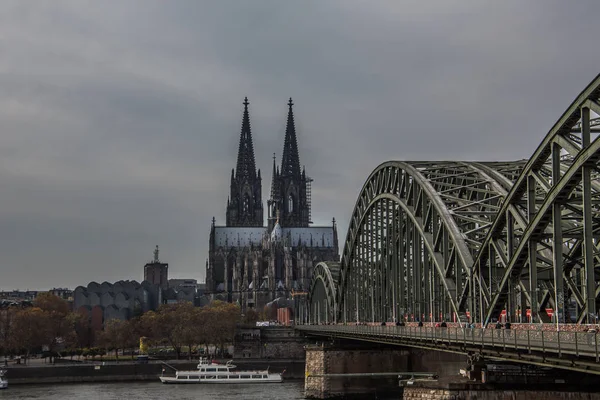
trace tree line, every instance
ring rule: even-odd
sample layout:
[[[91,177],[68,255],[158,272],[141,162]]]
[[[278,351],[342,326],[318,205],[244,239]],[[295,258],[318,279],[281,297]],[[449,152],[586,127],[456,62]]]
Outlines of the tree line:
[[[0,354],[6,356],[22,356],[27,358],[32,354],[40,354],[43,350],[48,357],[71,355],[101,355],[112,352],[118,357],[127,351],[131,356],[140,345],[140,338],[144,339],[144,347],[172,349],[178,359],[185,350],[190,358],[194,352],[203,351],[207,353],[211,347],[222,353],[228,344],[233,342],[235,327],[239,322],[252,323],[258,319],[258,314],[251,310],[242,316],[238,305],[217,301],[203,307],[195,307],[189,302],[162,305],[155,311],[150,311],[129,320],[114,320],[104,321],[104,331],[94,332],[88,316],[71,310],[68,302],[50,293],[41,293],[33,302],[32,306],[27,308],[11,307],[0,309]]]

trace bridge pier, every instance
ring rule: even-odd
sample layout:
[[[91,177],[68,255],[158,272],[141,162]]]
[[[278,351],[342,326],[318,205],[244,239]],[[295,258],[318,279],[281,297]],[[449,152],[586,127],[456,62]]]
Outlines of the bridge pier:
[[[369,348],[361,344],[347,345],[326,343],[306,346],[305,383],[305,397],[312,399],[326,399],[350,396],[354,398],[361,395],[372,398],[374,394],[387,393],[385,394],[401,393],[398,383],[398,373],[408,371],[410,353],[409,349],[395,348]]]
[[[399,399],[420,399],[425,398],[433,400],[462,399],[498,400],[507,398],[529,400],[550,398],[575,400],[582,399],[600,399],[597,389],[596,375],[529,364],[505,361],[485,357],[478,353],[463,354],[419,348],[386,345],[346,340],[335,340],[330,342],[306,346],[305,381],[305,397],[313,399],[352,398],[395,395]],[[435,379],[428,379],[427,374],[435,375]]]
[[[367,343],[337,341],[306,346],[305,379],[305,398],[324,399],[348,396],[354,397],[363,395],[369,398],[376,394],[402,394],[402,389],[399,385],[399,376],[429,379],[428,376],[443,377],[457,377],[461,369],[476,370],[469,361],[466,355],[397,346],[379,346]],[[478,370],[481,377],[481,366]]]

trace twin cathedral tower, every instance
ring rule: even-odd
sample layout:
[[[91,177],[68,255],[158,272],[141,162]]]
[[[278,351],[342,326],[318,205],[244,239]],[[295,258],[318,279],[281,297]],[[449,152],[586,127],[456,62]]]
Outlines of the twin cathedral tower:
[[[311,226],[311,180],[300,165],[293,111],[293,103],[291,97],[288,103],[288,112],[281,166],[277,167],[275,157],[273,161],[270,197],[267,202],[267,227],[264,226],[261,172],[256,167],[247,98],[245,98],[236,168],[231,171],[230,196],[227,202],[225,226],[217,226],[214,219],[211,227],[209,253],[206,269],[207,291],[212,294],[213,299],[239,303],[243,308],[260,308],[278,298],[289,298],[292,292],[308,290],[314,265],[321,261],[339,261],[337,230],[334,219],[331,226]]]

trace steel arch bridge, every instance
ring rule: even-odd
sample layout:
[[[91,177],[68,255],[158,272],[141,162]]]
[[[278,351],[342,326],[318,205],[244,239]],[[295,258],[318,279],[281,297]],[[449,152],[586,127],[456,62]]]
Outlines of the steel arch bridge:
[[[319,263],[315,268],[309,294],[310,322],[373,322],[409,320],[433,321],[450,320],[487,324],[505,312],[511,321],[551,322],[547,309],[552,309],[553,323],[595,323],[597,319],[600,272],[600,178],[598,166],[600,159],[600,74],[581,93],[558,120],[529,159],[509,162],[413,161],[388,161],[378,166],[368,177],[358,197],[352,214],[340,263]]]

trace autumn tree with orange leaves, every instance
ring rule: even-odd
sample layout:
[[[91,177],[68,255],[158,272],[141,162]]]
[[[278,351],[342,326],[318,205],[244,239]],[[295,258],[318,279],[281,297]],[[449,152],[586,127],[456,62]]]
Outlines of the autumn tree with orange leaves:
[[[195,307],[190,302],[184,302],[163,305],[155,312],[151,311],[144,314],[140,321],[144,334],[157,344],[167,344],[172,347],[179,360],[183,347],[187,348],[190,359],[194,347],[198,345],[204,345],[207,349],[210,344],[218,345],[223,350],[225,343],[232,343],[235,327],[240,319],[240,308],[234,304],[217,301],[201,308]]]
[[[3,326],[2,331],[3,346],[11,352],[24,354],[26,359],[34,350],[46,347],[52,356],[60,346],[65,346],[76,340],[75,323],[78,317],[71,312],[69,304],[64,300],[50,293],[40,293],[34,301],[32,307],[18,309],[14,308],[3,313],[1,320]]]

